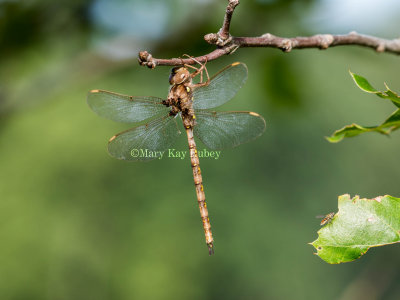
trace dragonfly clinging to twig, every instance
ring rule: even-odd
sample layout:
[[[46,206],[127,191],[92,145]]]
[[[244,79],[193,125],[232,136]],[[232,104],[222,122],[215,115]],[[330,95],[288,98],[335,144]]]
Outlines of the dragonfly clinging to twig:
[[[206,82],[193,83],[193,78],[205,70],[205,64],[191,73],[186,65],[173,68],[169,78],[170,87],[168,98],[128,96],[102,90],[93,90],[89,92],[88,103],[92,110],[101,116],[119,122],[134,123],[150,119],[146,124],[131,128],[114,136],[109,140],[108,151],[115,158],[131,161],[144,161],[156,158],[151,156],[132,155],[132,149],[146,149],[153,152],[166,150],[174,144],[180,134],[176,121],[178,116],[182,119],[187,135],[192,169],[197,197],[206,240],[210,255],[214,253],[214,244],[205,197],[203,183],[194,136],[200,139],[209,149],[216,150],[231,148],[254,139],[261,135],[265,129],[265,120],[258,113],[243,111],[217,112],[208,109],[220,106],[233,98],[247,78],[247,68],[245,64],[237,62],[226,67]]]

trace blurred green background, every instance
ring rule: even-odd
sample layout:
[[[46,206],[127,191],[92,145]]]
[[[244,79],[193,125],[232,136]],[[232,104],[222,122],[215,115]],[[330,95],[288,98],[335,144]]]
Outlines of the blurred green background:
[[[366,77],[379,89],[385,80],[393,90],[400,92],[399,57],[353,46],[319,50],[297,50],[287,55],[275,49],[242,49],[207,65],[210,75],[236,60],[246,63],[249,70],[248,81],[233,100],[220,110],[253,110],[263,115],[267,123],[266,133],[255,141],[224,152],[219,160],[201,159],[205,189],[215,241],[215,255],[209,258],[200,219],[189,160],[162,159],[147,163],[130,163],[113,159],[106,152],[108,138],[130,126],[99,118],[86,105],[86,93],[92,89],[104,89],[132,95],[167,96],[169,67],[152,70],[138,66],[136,58],[138,50],[147,50],[157,57],[177,57],[183,54],[200,55],[213,50],[202,38],[204,34],[217,31],[222,23],[226,1],[184,0],[6,1],[0,3],[0,299],[97,299],[400,299],[399,244],[372,249],[358,261],[340,265],[328,265],[316,256],[308,243],[316,239],[319,222],[314,216],[337,210],[337,196],[346,193],[368,197],[389,194],[400,198],[399,135],[397,131],[389,138],[375,134],[368,134],[331,145],[323,138],[347,124],[377,125],[395,109],[391,103],[361,92],[353,83],[348,69]],[[235,13],[231,29],[233,35],[255,36],[268,32],[282,36],[310,35],[318,33],[346,33],[353,30],[388,38],[398,37],[400,21],[395,17],[400,5],[394,1],[337,1],[252,0],[242,2]],[[176,149],[187,150],[186,140],[183,135]]]

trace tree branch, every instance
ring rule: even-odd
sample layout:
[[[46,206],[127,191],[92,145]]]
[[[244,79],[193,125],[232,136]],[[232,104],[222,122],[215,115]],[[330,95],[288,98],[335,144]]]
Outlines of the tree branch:
[[[224,55],[231,54],[239,48],[246,47],[263,47],[276,48],[285,52],[289,52],[294,49],[314,48],[318,48],[322,50],[330,47],[348,45],[355,45],[372,48],[377,52],[386,52],[396,54],[400,54],[400,38],[391,40],[365,35],[359,34],[353,31],[345,35],[319,34],[308,37],[300,37],[288,38],[275,36],[268,33],[258,37],[232,37],[229,32],[230,24],[234,10],[239,3],[239,0],[228,0],[228,4],[226,10],[222,27],[217,33],[211,33],[204,36],[206,42],[216,45],[217,49],[207,54],[197,57],[193,59],[189,58],[183,59],[179,58],[165,59],[161,59],[153,58],[151,54],[146,51],[139,52],[139,64],[154,68],[158,65],[162,65],[171,66],[187,64],[195,64],[197,60],[202,63],[216,59]]]
[[[366,35],[359,34],[353,31],[346,35],[320,34],[308,37],[300,37],[290,38],[278,37],[268,33],[258,37],[239,37],[233,38],[233,42],[239,47],[268,47],[281,49],[285,52],[289,52],[293,49],[315,48],[324,49],[331,47],[345,45],[357,45],[372,48],[379,52],[386,52],[400,54],[400,39],[388,40]]]

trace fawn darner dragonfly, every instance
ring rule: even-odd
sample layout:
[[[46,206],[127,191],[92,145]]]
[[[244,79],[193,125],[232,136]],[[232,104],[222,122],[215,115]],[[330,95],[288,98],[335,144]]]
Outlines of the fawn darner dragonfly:
[[[154,152],[166,150],[174,144],[180,134],[176,120],[179,115],[183,122],[187,135],[194,180],[197,197],[206,240],[210,255],[214,253],[213,240],[199,162],[194,136],[200,139],[209,149],[216,150],[231,148],[254,139],[261,135],[265,129],[265,120],[257,113],[244,111],[228,112],[218,112],[207,110],[225,104],[236,94],[247,78],[247,68],[245,64],[236,62],[230,65],[205,82],[195,84],[191,80],[205,69],[204,65],[191,74],[186,66],[182,66],[173,68],[169,78],[170,88],[167,100],[155,97],[141,97],[124,95],[102,90],[91,90],[88,95],[88,103],[91,109],[101,116],[119,122],[135,123],[149,119],[148,123],[129,129],[114,136],[109,140],[108,151],[114,158],[132,161],[144,161],[154,159],[155,157],[132,155],[132,149],[147,149]]]

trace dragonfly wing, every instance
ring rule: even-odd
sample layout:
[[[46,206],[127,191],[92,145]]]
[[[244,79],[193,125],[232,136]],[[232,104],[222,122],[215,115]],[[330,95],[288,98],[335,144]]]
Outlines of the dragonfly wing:
[[[180,134],[175,118],[172,116],[164,116],[153,120],[146,124],[129,129],[114,136],[110,140],[108,146],[108,151],[110,155],[118,159],[133,161],[148,161],[160,157],[160,152],[165,150],[172,146]]]
[[[241,144],[245,143],[254,139],[261,135],[264,131],[266,127],[265,120],[259,114],[252,112],[217,112],[205,110],[196,110],[195,115],[196,124],[194,127],[194,133],[209,149],[216,150],[236,147]]]
[[[100,116],[119,122],[126,122],[130,123],[142,121],[159,114],[163,112],[167,113],[170,109],[162,104],[163,99],[155,97],[140,97],[124,95],[112,92],[101,90],[93,90],[88,93],[87,101],[90,108]]]
[[[221,105],[232,99],[247,79],[247,68],[245,64],[237,62],[228,66],[211,78],[208,85],[198,87],[193,90],[193,107],[196,109],[202,109],[213,108]]]

